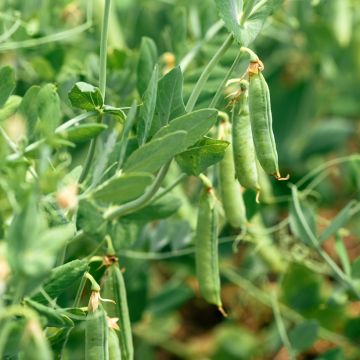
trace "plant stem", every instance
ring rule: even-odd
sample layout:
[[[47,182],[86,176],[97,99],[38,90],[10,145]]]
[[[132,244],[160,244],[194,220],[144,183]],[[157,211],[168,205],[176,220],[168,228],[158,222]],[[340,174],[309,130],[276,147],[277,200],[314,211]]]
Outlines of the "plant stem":
[[[104,100],[105,102],[106,82],[106,75],[107,53],[107,40],[108,32],[109,16],[111,0],[106,0],[105,5],[103,17],[100,44],[100,59],[99,82],[99,87]],[[86,178],[89,172],[95,152],[96,147],[97,137],[91,140],[84,166],[81,174],[79,179],[79,183],[82,183]],[[99,116],[99,122],[102,122],[102,113]]]
[[[106,84],[106,75],[107,53],[107,45],[108,29],[110,9],[111,0],[105,0],[105,5],[103,17],[102,26],[100,45],[100,64],[99,83],[99,87],[102,94],[104,100],[105,100]]]
[[[191,112],[193,109],[200,94],[203,89],[208,78],[210,74],[219,61],[233,43],[234,39],[232,34],[229,34],[225,41],[212,58],[206,66],[199,78],[193,90],[187,103],[185,108],[187,112]]]
[[[83,32],[90,28],[92,25],[92,2],[88,0],[87,5],[87,15],[85,23],[82,24],[72,29],[63,31],[43,37],[18,41],[7,42],[3,44],[0,44],[0,52],[8,51],[11,50],[15,50],[23,48],[28,48],[55,42],[56,41],[60,41],[68,39],[72,39],[74,36]]]
[[[239,63],[242,55],[243,54],[243,50],[242,52],[241,48],[233,63],[230,68],[225,77],[222,81],[217,90],[209,106],[211,108],[215,108],[217,105],[219,101],[226,83]]]
[[[218,21],[212,25],[207,31],[203,39],[196,43],[196,45],[180,60],[179,65],[182,71],[184,72],[193,59],[205,43],[213,38],[223,27],[224,26],[223,21]]]
[[[79,178],[79,182],[81,185],[86,178],[90,169],[95,152],[97,138],[95,138],[90,141],[90,143],[89,148],[81,174]]]
[[[274,316],[275,320],[281,340],[283,344],[287,350],[289,356],[289,360],[295,360],[295,356],[289,339],[287,333],[285,325],[281,316],[281,315],[277,298],[275,292],[271,297],[271,302]]]
[[[136,199],[114,209],[110,209],[109,211],[104,213],[104,218],[108,220],[112,220],[119,217],[136,211],[142,208],[148,204],[160,187],[166,175],[170,165],[171,161],[170,161],[162,167],[156,177],[153,183],[149,188],[143,195]]]
[[[96,111],[91,111],[84,113],[77,116],[67,121],[59,126],[55,129],[55,133],[58,134],[65,130],[82,121],[92,116],[94,116],[98,114]]]
[[[152,200],[153,203],[165,195],[178,185],[181,181],[187,177],[187,175],[186,173],[182,173],[174,182],[164,189],[157,194]]]
[[[292,184],[291,188],[294,207],[303,228],[310,240],[313,246],[318,253],[323,259],[331,269],[336,276],[349,288],[351,289],[358,299],[360,299],[360,294],[353,284],[352,279],[347,276],[338,266],[333,260],[321,247],[318,240],[315,235],[312,231],[305,217],[300,205],[298,191],[296,186]]]

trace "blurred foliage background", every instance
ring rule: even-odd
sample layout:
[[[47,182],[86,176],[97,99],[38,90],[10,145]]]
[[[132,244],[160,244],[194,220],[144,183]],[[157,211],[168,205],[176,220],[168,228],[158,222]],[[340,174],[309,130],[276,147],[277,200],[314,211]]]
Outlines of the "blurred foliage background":
[[[360,301],[332,276],[327,263],[288,226],[291,192],[286,183],[265,179],[267,190],[262,204],[255,204],[253,192],[244,192],[248,216],[257,236],[241,237],[236,254],[232,249],[232,242],[240,233],[224,223],[219,240],[223,302],[229,317],[223,318],[216,308],[205,303],[198,294],[191,242],[199,190],[198,182],[190,176],[171,192],[182,202],[179,210],[170,217],[148,223],[125,218],[116,230],[116,248],[126,281],[137,359],[288,359],[280,329],[285,329],[290,346],[300,359],[360,359]],[[292,184],[332,159],[338,159],[303,184],[309,187],[305,204],[319,234],[351,199],[359,200],[360,178],[359,156],[360,80],[360,3],[356,0],[285,0],[280,8],[268,21],[252,48],[265,64],[264,74],[270,87],[276,140],[282,172],[290,174]],[[6,0],[0,2],[0,65],[11,64],[16,70],[17,82],[15,94],[21,98],[32,84],[56,83],[61,98],[64,121],[78,114],[70,106],[67,93],[76,81],[98,83],[101,1],[35,0]],[[168,52],[172,53],[178,65],[195,46],[199,49],[184,71],[184,100],[188,97],[203,68],[228,35],[224,27],[206,41],[207,32],[219,19],[213,0],[113,0],[110,20],[108,62],[108,103],[119,107],[131,105],[136,94],[136,65],[142,36],[150,37],[156,42],[163,73],[169,65]],[[355,214],[337,234],[323,243],[323,248],[342,267],[347,267],[355,283],[360,283],[359,215]],[[63,176],[84,161],[87,145],[83,144],[75,148],[59,148],[53,160],[54,170],[40,182],[44,194],[54,192]],[[208,105],[239,51],[235,43],[212,73],[197,105],[200,108]],[[71,333],[65,355],[67,359],[83,358],[81,325]],[[76,259],[88,254],[97,246],[96,238],[69,246],[67,259]],[[5,194],[8,190],[0,185],[0,238],[12,207]],[[0,123],[9,133],[12,124],[0,109]],[[76,285],[58,300],[65,306],[76,290]],[[169,184],[180,174],[179,169],[173,166],[165,182]],[[246,65],[244,60],[235,71],[234,77],[242,75]],[[6,153],[5,142],[0,141],[0,153]],[[218,109],[225,110],[227,101],[224,97]],[[94,266],[92,272],[100,277],[102,270]],[[216,168],[209,171],[216,184]],[[11,187],[22,186],[15,181]],[[51,38],[58,33],[59,39]]]

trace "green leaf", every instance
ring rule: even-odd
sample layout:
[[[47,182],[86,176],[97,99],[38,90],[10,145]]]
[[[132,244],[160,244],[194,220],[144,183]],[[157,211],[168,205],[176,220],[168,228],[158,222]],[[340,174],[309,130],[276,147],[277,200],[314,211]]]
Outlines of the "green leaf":
[[[289,216],[290,228],[294,235],[300,240],[310,247],[314,247],[318,245],[318,241],[316,238],[316,218],[314,210],[304,201],[300,203],[297,190],[294,185],[292,188],[292,201],[289,207]]]
[[[43,287],[46,292],[52,299],[57,297],[66,291],[68,287],[72,285],[77,281],[83,276],[84,272],[88,271],[89,267],[89,263],[87,259],[77,259],[56,267],[51,270],[50,276],[43,286]],[[39,292],[32,296],[32,300],[42,303],[47,303],[46,298]]]
[[[109,233],[111,237],[113,244],[115,250],[118,255],[122,251],[120,250],[130,248],[134,244],[137,239],[142,228],[140,223],[133,221],[125,220],[122,218],[117,221],[110,224],[109,227]]]
[[[127,160],[124,166],[124,171],[128,173],[138,171],[153,172],[159,169],[163,165],[173,158],[177,154],[184,150],[187,140],[188,135],[186,131],[172,131],[163,135],[165,136],[153,138],[152,140],[133,152]]]
[[[311,347],[315,342],[317,340],[319,327],[316,320],[310,320],[299,324],[294,327],[289,333],[289,339],[293,349],[299,353],[305,351]]]
[[[23,254],[22,259],[25,265],[24,269],[27,275],[35,277],[50,271],[54,265],[58,253],[73,236],[74,234],[74,227],[72,223],[51,228],[41,232],[37,237],[37,240],[30,245]]]
[[[146,222],[155,220],[162,219],[169,217],[178,211],[182,204],[182,201],[178,198],[170,194],[167,194],[158,200],[150,204],[138,211],[128,215],[124,216],[124,219],[131,220],[142,221],[146,221]]]
[[[316,358],[315,360],[343,360],[345,359],[343,351],[341,348],[333,348],[323,353],[317,357]]]
[[[98,123],[94,123],[90,124],[81,124],[68,129],[60,134],[65,137],[68,140],[75,143],[81,143],[86,142],[91,139],[95,137],[107,128],[107,125]]]
[[[292,263],[289,266],[282,280],[281,286],[282,292],[282,298],[285,303],[295,310],[301,313],[307,313],[318,308],[321,301],[320,292],[320,287],[321,281],[320,276],[315,273],[304,266],[299,264]]]
[[[218,110],[214,109],[202,109],[184,115],[177,118],[172,121],[167,125],[163,127],[154,135],[153,140],[164,136],[173,132],[182,130],[187,132],[186,138],[182,148],[179,152],[183,151],[194,144],[203,136],[207,133],[216,122]]]
[[[270,0],[261,2],[255,5],[247,20],[246,18],[244,23],[241,22],[239,9],[242,9],[242,0],[239,8],[236,0],[216,0],[217,7],[221,18],[222,18],[228,30],[233,33],[235,38],[240,45],[247,46],[252,43],[260,32],[267,18],[282,4],[283,0]]]
[[[179,66],[173,69],[161,78],[158,84],[158,89],[156,106],[154,119],[152,125],[151,134],[153,134],[170,121],[184,114],[185,114],[185,108],[182,96],[183,76]]]
[[[24,117],[27,121],[27,127],[28,135],[30,138],[35,131],[38,119],[38,97],[40,90],[40,86],[34,85],[27,90],[24,96],[20,105],[19,110],[20,115]]]
[[[103,100],[102,95],[99,88],[87,83],[83,82],[77,82],[70,91],[68,95],[70,101],[73,107],[89,111],[100,109],[103,105]]]
[[[346,275],[351,276],[351,266],[349,258],[346,247],[342,238],[338,232],[335,237],[335,246],[337,254],[338,255],[343,269]]]
[[[46,326],[57,327],[74,327],[74,322],[60,310],[49,307],[35,301],[28,299],[24,301],[25,304],[37,312],[42,317],[46,318]]]
[[[215,0],[216,5],[220,16],[224,22],[227,29],[234,34],[235,38],[240,35],[240,12],[243,6],[243,1],[233,0]]]
[[[154,116],[156,102],[157,96],[158,78],[159,74],[158,66],[156,65],[153,70],[152,75],[147,88],[144,93],[143,100],[143,105],[140,109],[140,114],[138,122],[137,131],[137,136],[139,145],[143,145],[147,140],[151,126]]]
[[[109,204],[114,204],[118,205],[134,199],[142,195],[146,188],[148,186],[153,182],[154,176],[149,173],[144,172],[140,173],[130,173],[126,174],[116,175],[107,181],[102,184],[90,195],[93,199]]]
[[[53,134],[55,129],[61,121],[60,100],[58,95],[56,86],[53,84],[47,84],[41,88],[38,94],[38,105],[37,110],[40,121],[40,126],[46,137]]]
[[[0,108],[4,105],[9,97],[12,93],[15,88],[16,83],[14,70],[9,66],[5,66],[0,69],[0,80],[1,78],[0,87]]]
[[[229,145],[229,142],[222,140],[218,140],[205,137],[198,142],[192,147],[186,151],[176,156],[176,160],[181,168],[186,174],[191,175],[197,176],[210,166],[220,161],[224,156],[226,150]]]
[[[325,229],[321,234],[319,237],[319,242],[321,243],[333,235],[345,225],[355,213],[360,211],[359,202],[352,200],[341,210]]]
[[[100,237],[104,236],[106,229],[106,223],[104,218],[103,218],[101,210],[92,202],[85,199],[82,199],[79,204],[77,215],[76,224],[77,229],[82,229],[86,233]]]
[[[141,41],[140,49],[139,58],[137,66],[137,89],[142,97],[147,88],[154,68],[158,58],[157,47],[153,40],[147,37],[143,37]]]
[[[11,116],[16,112],[18,108],[20,103],[21,103],[22,99],[20,96],[15,95],[11,95],[7,100],[6,102],[0,110],[0,122],[7,119]]]

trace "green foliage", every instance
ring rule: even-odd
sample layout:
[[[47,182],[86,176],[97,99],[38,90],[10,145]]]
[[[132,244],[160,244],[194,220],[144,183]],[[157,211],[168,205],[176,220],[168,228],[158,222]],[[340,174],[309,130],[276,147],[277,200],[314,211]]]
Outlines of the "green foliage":
[[[81,359],[122,358],[126,360],[167,358],[186,359],[271,359],[283,356],[329,360],[360,359],[357,305],[360,295],[359,210],[360,166],[358,122],[360,117],[360,58],[358,52],[360,37],[360,6],[356,0],[325,0],[303,1],[282,0],[124,1],[116,0],[70,1],[11,0],[0,4],[0,359]],[[289,182],[281,181],[279,173],[291,175]]]

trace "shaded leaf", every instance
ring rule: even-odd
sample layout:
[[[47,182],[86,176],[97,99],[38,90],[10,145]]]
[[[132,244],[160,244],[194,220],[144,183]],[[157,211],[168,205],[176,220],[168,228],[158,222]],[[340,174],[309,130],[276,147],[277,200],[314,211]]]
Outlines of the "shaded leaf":
[[[192,147],[186,151],[176,156],[176,160],[182,169],[186,174],[191,175],[197,176],[207,168],[212,165],[220,161],[224,156],[226,150],[229,144],[229,142],[221,140],[212,139],[207,137],[205,137],[198,142]]]
[[[0,85],[0,108],[4,105],[9,97],[12,93],[15,88],[16,83],[15,80],[15,74],[13,69],[9,66],[5,66],[0,69],[0,80],[1,78]]]
[[[47,136],[53,134],[54,130],[59,124],[61,120],[60,100],[58,95],[56,86],[53,84],[47,84],[41,88],[38,94],[37,108],[37,112],[40,120],[40,125],[41,129]]]
[[[172,195],[168,194],[158,200],[131,214],[124,216],[124,219],[140,221],[150,221],[167,218],[177,212],[182,205],[182,201],[178,198]]]
[[[43,286],[45,291],[52,299],[57,297],[67,290],[67,288],[77,281],[83,276],[84,272],[88,271],[89,267],[89,263],[87,259],[77,259],[57,267],[53,268],[48,279]],[[47,301],[41,293],[37,293],[32,296],[32,300],[42,303],[47,303]]]
[[[40,86],[34,85],[27,90],[23,98],[19,108],[19,112],[27,121],[27,129],[29,137],[31,137],[35,130],[37,124],[38,118],[38,107],[37,109],[38,95],[40,90]]]
[[[105,233],[106,229],[106,223],[99,208],[95,204],[88,200],[82,199],[79,204],[77,215],[76,224],[77,229],[82,229],[86,233],[94,235],[98,235],[100,237]]]
[[[304,351],[310,348],[314,343],[317,339],[319,327],[316,320],[310,320],[299,324],[294,327],[289,333],[289,339],[293,349],[299,353]]]

